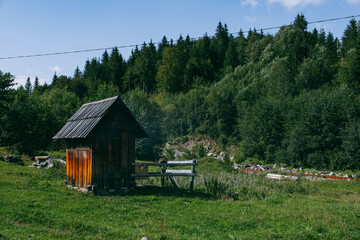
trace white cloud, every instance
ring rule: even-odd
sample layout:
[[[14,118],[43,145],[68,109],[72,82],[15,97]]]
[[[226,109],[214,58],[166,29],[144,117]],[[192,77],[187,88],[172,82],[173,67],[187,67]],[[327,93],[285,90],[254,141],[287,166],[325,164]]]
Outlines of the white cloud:
[[[15,76],[15,80],[13,81],[17,84],[13,87],[16,88],[17,88],[21,86],[25,86],[27,79],[30,76],[26,76],[22,75],[20,76]],[[47,83],[49,82],[48,79],[40,77],[39,78],[39,84],[42,85],[46,82]],[[35,79],[35,77],[30,77],[31,84],[34,85]]]
[[[248,16],[244,16],[244,19],[249,22],[253,24],[254,23],[258,21],[259,20],[255,17]]]
[[[360,3],[360,0],[347,0],[348,3]]]
[[[61,72],[61,68],[58,66],[54,66],[49,69],[57,73]]]
[[[324,0],[267,0],[270,4],[275,3],[279,3],[288,8],[292,8],[298,5],[303,5],[301,6],[312,4],[320,4],[324,2]],[[358,0],[347,0],[350,1],[360,1]]]
[[[256,7],[258,5],[258,1],[256,0],[242,0],[241,3],[241,5],[245,6],[250,5],[252,7]]]

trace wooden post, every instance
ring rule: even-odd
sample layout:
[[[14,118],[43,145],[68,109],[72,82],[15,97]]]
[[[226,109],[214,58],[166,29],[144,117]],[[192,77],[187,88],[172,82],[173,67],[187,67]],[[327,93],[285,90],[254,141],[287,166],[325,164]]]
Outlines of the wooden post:
[[[190,189],[190,191],[193,191],[194,185],[194,176],[195,175],[191,176]],[[194,162],[191,168],[193,174],[195,174],[195,162]]]
[[[164,166],[162,166],[161,169],[161,175],[162,173],[161,180],[161,186],[164,187],[165,181],[165,176],[164,175],[166,171],[166,167]]]

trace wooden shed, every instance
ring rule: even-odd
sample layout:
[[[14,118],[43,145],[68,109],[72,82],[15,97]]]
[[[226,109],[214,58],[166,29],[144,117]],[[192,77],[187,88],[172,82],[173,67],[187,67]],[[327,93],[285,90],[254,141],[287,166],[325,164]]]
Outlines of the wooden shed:
[[[130,175],[135,172],[133,164],[135,161],[135,138],[143,138],[148,136],[127,107],[118,96],[110,98],[85,104],[71,117],[70,117],[65,125],[53,138],[56,139],[65,139],[67,144],[66,155],[66,172],[69,185],[94,191],[113,191],[122,187],[128,187],[135,184],[135,179]]]

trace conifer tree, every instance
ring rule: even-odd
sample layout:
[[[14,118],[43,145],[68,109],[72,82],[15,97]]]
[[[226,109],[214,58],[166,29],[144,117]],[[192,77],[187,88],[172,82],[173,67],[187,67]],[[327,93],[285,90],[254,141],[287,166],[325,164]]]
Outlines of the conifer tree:
[[[227,26],[228,25],[224,24],[224,27],[220,21],[216,29],[215,37],[213,37],[211,43],[212,49],[212,53],[211,60],[216,70],[217,71],[218,71],[223,67],[226,51],[228,47],[229,41],[229,35],[228,31]]]
[[[39,86],[39,80],[37,75],[35,78],[34,85],[34,89],[33,87],[34,90],[38,88]]]
[[[344,34],[342,38],[342,55],[345,56],[348,51],[356,47],[357,38],[359,33],[359,25],[358,27],[355,19],[351,19],[344,32]],[[360,25],[360,23],[357,24]]]
[[[238,64],[237,47],[236,42],[232,36],[230,36],[230,39],[228,47],[225,55],[224,64],[224,68],[229,67],[231,67],[231,69],[234,69],[239,63]]]
[[[126,71],[126,66],[123,58],[121,54],[116,47],[112,50],[108,63],[108,67],[110,83],[111,82],[115,83],[113,84],[118,87],[120,92],[123,91],[123,77]]]
[[[10,89],[13,85],[14,87],[14,76],[13,76],[9,73],[3,73],[0,69],[0,109],[2,109],[6,108],[6,104],[5,104],[9,99],[11,89],[10,91]]]
[[[235,40],[237,43],[237,52],[238,64],[240,65],[244,65],[246,62],[246,53],[245,55],[246,50],[247,40],[241,28],[239,34],[239,35]]]
[[[32,85],[30,79],[30,77],[28,77],[26,82],[25,86],[24,86],[27,93],[31,93],[32,91]]]
[[[158,54],[158,58],[160,61],[161,63],[162,54],[164,49],[169,46],[168,40],[167,40],[166,36],[163,36],[161,43],[158,45],[158,49],[157,54]]]

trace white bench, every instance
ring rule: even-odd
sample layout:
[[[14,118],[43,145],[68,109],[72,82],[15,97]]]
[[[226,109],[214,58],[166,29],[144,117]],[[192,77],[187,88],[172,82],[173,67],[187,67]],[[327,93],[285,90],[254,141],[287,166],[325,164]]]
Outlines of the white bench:
[[[181,176],[186,176],[191,177],[190,186],[190,191],[193,191],[194,183],[194,177],[196,176],[196,172],[195,167],[197,164],[197,160],[189,160],[185,161],[169,161],[165,163],[156,163],[136,162],[132,164],[135,166],[157,166],[161,168],[161,172],[157,172],[139,173],[131,174],[132,177],[161,177],[161,185],[164,186],[165,178],[165,177],[169,177],[169,178],[174,186],[179,187],[179,185],[174,177]],[[184,169],[180,170],[176,169],[170,169],[170,167],[174,167],[175,166],[191,166],[191,169]]]

